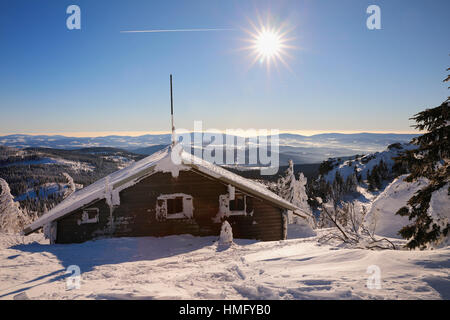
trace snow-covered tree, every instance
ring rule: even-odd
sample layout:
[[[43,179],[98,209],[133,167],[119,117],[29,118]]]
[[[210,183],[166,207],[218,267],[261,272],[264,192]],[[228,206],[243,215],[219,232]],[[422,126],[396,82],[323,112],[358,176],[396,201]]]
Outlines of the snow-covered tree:
[[[306,191],[307,178],[300,172],[298,181],[295,176],[293,163],[290,159],[289,166],[284,175],[279,179],[278,184],[278,193],[281,197],[290,202],[299,208],[304,212],[312,215],[311,209],[307,201],[308,197]],[[304,219],[300,217],[295,216],[291,216],[289,219],[289,223],[297,223],[301,224],[304,223]]]
[[[296,181],[294,172],[293,163],[290,159],[289,164],[289,165],[283,176],[278,180],[277,189],[277,193],[284,199],[290,202],[292,202],[294,198],[295,181]]]
[[[296,184],[293,201],[292,202],[297,206],[307,212],[311,214],[312,214],[311,209],[308,203],[308,197],[306,191],[307,179],[301,171],[299,174],[299,178],[296,182]]]
[[[18,233],[30,222],[30,218],[22,212],[18,203],[14,201],[14,197],[11,195],[9,185],[4,179],[0,178],[0,231],[7,233]]]
[[[408,201],[407,206],[401,208],[396,214],[403,216],[408,216],[412,223],[402,228],[399,233],[403,237],[409,240],[407,246],[412,249],[417,247],[424,248],[431,243],[437,243],[444,239],[449,234],[450,224],[447,216],[439,221],[432,216],[429,211],[431,198],[435,192],[441,192],[443,188],[446,188],[445,192],[450,196],[450,144],[449,140],[450,126],[450,96],[441,105],[418,113],[412,118],[416,123],[415,128],[427,133],[413,139],[412,143],[418,145],[417,149],[407,151],[396,160],[407,164],[410,174],[405,181],[412,182],[421,177],[425,177],[429,180],[429,184],[420,190]],[[450,81],[450,77],[448,77],[443,81]]]
[[[64,194],[64,198],[66,198],[76,191],[76,187],[72,177],[68,174],[67,173],[63,173],[64,177],[67,179],[68,183],[68,189]]]

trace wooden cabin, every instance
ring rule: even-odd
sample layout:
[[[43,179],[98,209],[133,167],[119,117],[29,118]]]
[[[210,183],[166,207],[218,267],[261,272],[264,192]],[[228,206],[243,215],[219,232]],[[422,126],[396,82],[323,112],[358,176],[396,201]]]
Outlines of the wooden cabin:
[[[47,213],[24,229],[25,236],[42,228],[52,243],[74,243],[105,237],[163,236],[181,234],[191,234],[197,236],[206,236],[219,235],[222,222],[226,219],[231,224],[234,237],[268,241],[285,239],[287,232],[286,218],[288,210],[302,214],[298,208],[268,190],[263,186],[182,151],[181,146],[177,145],[158,152],[102,179],[74,193]]]

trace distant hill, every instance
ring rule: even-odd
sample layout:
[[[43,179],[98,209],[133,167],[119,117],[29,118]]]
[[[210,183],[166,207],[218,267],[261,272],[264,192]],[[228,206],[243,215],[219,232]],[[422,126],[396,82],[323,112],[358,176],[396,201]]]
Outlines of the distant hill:
[[[16,201],[20,202],[21,206],[26,208],[31,212],[36,211],[41,213],[50,208],[61,201],[68,186],[67,173],[79,187],[86,186],[107,175],[145,157],[119,148],[100,147],[86,148],[75,150],[69,150],[46,148],[28,148],[22,149],[7,147],[0,147],[0,177],[6,180]]]
[[[135,149],[132,150],[134,153],[144,155],[150,155],[154,153],[163,149],[169,145],[162,144],[160,145],[154,145],[152,146]]]
[[[297,164],[318,163],[331,157],[341,157],[358,154],[366,154],[384,150],[388,145],[398,142],[403,143],[408,142],[417,135],[411,134],[390,134],[368,133],[347,134],[331,133],[306,136],[288,133],[279,135],[279,151],[280,165],[287,165],[289,158]],[[43,147],[57,149],[76,150],[82,150],[86,148],[101,148],[105,147],[122,149],[139,154],[148,155],[170,144],[171,138],[170,134],[149,134],[136,137],[126,136],[84,137],[66,137],[58,135],[50,136],[43,135],[37,136],[18,134],[0,137],[0,145],[19,148],[39,148]],[[223,134],[221,138],[225,142],[227,135]],[[234,142],[235,136],[227,136],[230,137]],[[191,141],[193,141],[193,134],[191,133]],[[204,142],[205,146],[209,142]]]

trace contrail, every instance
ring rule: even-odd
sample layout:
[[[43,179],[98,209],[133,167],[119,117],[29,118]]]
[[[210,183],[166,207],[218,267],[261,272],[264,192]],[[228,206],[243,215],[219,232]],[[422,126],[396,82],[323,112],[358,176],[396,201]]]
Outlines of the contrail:
[[[233,31],[236,29],[226,28],[199,28],[195,29],[163,29],[143,30],[136,30],[124,31],[120,31],[120,33],[151,33],[172,32],[197,32],[218,31]]]

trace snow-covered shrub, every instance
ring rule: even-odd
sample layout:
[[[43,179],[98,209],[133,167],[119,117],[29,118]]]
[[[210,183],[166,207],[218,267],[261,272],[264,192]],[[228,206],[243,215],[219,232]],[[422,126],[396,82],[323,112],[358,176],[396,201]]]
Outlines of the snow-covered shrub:
[[[344,203],[341,205],[325,204],[322,208],[322,219],[326,218],[327,226],[332,227],[329,232],[325,233],[318,241],[322,243],[328,243],[331,241],[336,241],[341,242],[348,246],[369,249],[396,249],[396,247],[389,239],[377,237],[371,229],[364,222],[366,214],[365,207],[358,204],[358,203],[353,202],[351,203]]]
[[[219,245],[231,245],[233,242],[233,237],[232,228],[228,221],[224,221],[222,224],[221,229],[219,240]]]

